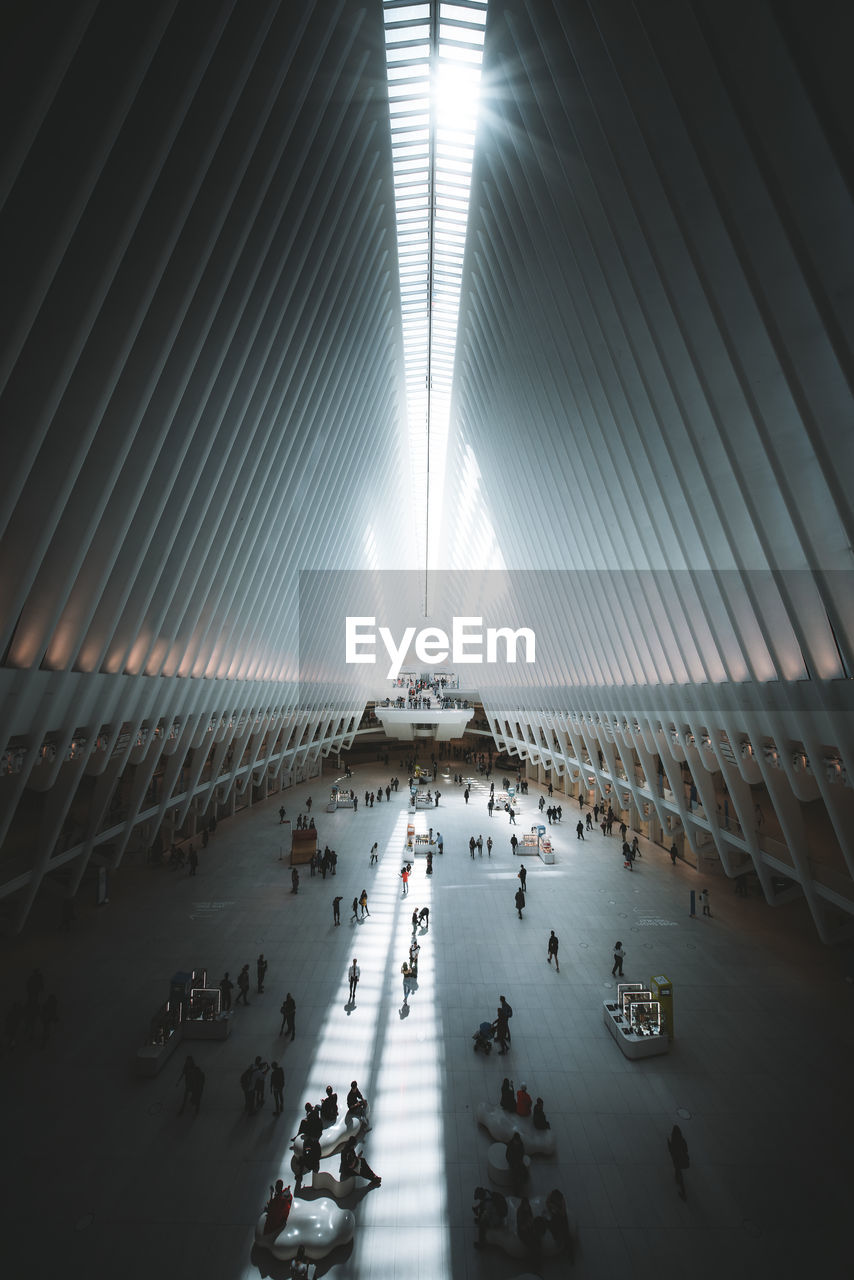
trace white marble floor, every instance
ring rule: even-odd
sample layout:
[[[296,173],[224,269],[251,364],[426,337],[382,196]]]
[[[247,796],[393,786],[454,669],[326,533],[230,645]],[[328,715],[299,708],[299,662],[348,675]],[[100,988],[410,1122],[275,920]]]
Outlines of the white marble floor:
[[[325,782],[286,795],[290,817],[310,791],[320,838],[340,854],[337,878],[304,877],[296,898],[280,854],[279,796],[220,825],[195,877],[128,864],[112,880],[110,905],[83,907],[71,932],[57,931],[55,903],[40,909],[24,937],[3,941],[2,997],[6,1008],[37,964],[60,1001],[62,1025],[44,1051],[25,1037],[2,1056],[4,1275],[226,1280],[288,1275],[288,1267],[252,1250],[253,1226],[272,1180],[288,1168],[288,1143],[307,1099],[317,1100],[330,1081],[342,1095],[354,1076],[372,1101],[374,1125],[365,1152],[384,1184],[355,1200],[356,1236],[352,1248],[319,1268],[343,1280],[505,1280],[527,1269],[500,1254],[473,1250],[472,1191],[486,1180],[488,1138],[472,1118],[480,1100],[495,1100],[505,1072],[543,1098],[557,1138],[557,1158],[534,1163],[533,1192],[562,1188],[579,1235],[574,1275],[582,1278],[833,1276],[847,1274],[846,1220],[850,1201],[852,995],[840,954],[817,943],[800,904],[772,911],[756,899],[741,901],[723,879],[711,883],[713,919],[688,919],[688,890],[702,887],[695,872],[647,845],[634,873],[623,870],[618,838],[575,840],[576,806],[565,805],[554,867],[528,860],[528,905],[520,922],[513,904],[519,860],[511,858],[506,817],[488,818],[481,789],[469,802],[440,772],[441,807],[416,822],[441,828],[446,846],[430,881],[419,858],[408,897],[402,898],[399,873],[407,813],[405,791],[371,810],[324,812]],[[270,964],[265,993],[236,1011],[229,1040],[188,1046],[208,1077],[200,1116],[179,1115],[181,1046],[156,1080],[135,1079],[129,1064],[174,971],[204,965],[215,980],[264,951]],[[670,1055],[632,1064],[623,1058],[602,1023],[601,1002],[613,989],[610,947],[619,936],[627,949],[626,978],[666,973],[676,986],[676,1038]],[[285,1116],[244,1116],[238,1076],[255,1054],[284,1062]],[[499,992],[515,1007],[509,1056],[475,1056],[470,1037],[481,1019],[493,1016]],[[430,930],[422,938],[418,989],[403,1011],[400,964],[408,952],[414,905],[431,907]],[[687,1203],[677,1197],[665,1142],[673,1122],[681,1123],[691,1153]],[[297,1037],[291,1045],[278,1037],[280,1002],[288,989],[297,1001]],[[346,967],[355,954],[363,971],[355,1009],[347,1009]],[[467,837],[481,833],[497,841],[492,858],[469,859]],[[347,905],[365,887],[371,918],[351,925]],[[560,974],[545,963],[550,927],[560,935]],[[534,820],[538,792],[533,786],[517,822],[519,833]],[[376,786],[381,774],[357,768],[354,786]],[[343,894],[342,927],[333,927],[331,902]],[[544,1278],[567,1274],[565,1262],[545,1263]],[[368,866],[372,841],[380,842],[380,865]]]

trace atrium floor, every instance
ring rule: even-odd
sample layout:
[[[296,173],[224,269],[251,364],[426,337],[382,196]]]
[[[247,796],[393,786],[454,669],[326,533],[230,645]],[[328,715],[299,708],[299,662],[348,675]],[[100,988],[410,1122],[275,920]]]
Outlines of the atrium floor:
[[[60,1002],[61,1023],[44,1051],[24,1036],[0,1060],[4,1096],[4,1272],[10,1276],[86,1276],[88,1280],[245,1280],[258,1274],[284,1278],[289,1267],[253,1249],[253,1227],[275,1177],[291,1181],[288,1148],[304,1106],[332,1082],[342,1101],[354,1077],[371,1101],[373,1126],[364,1149],[383,1186],[357,1197],[354,1246],[318,1268],[342,1280],[505,1280],[535,1268],[473,1247],[472,1192],[486,1181],[487,1136],[473,1118],[478,1102],[496,1102],[505,1073],[543,1099],[558,1142],[554,1161],[533,1160],[532,1195],[561,1187],[579,1237],[574,1275],[582,1280],[843,1275],[851,1257],[842,1233],[851,1209],[852,986],[845,982],[844,955],[819,945],[802,903],[771,910],[756,898],[741,900],[723,878],[710,882],[712,919],[689,919],[689,890],[704,888],[696,873],[645,841],[633,874],[623,870],[618,837],[575,839],[576,804],[565,805],[553,867],[528,859],[528,905],[520,921],[513,904],[520,858],[511,858],[507,817],[487,815],[481,783],[466,807],[461,790],[439,772],[440,807],[416,819],[442,830],[445,850],[429,880],[419,857],[407,898],[399,878],[407,819],[406,780],[394,754],[389,770],[402,777],[401,792],[372,810],[325,812],[327,779],[285,793],[290,820],[310,793],[320,841],[338,850],[338,875],[325,881],[302,868],[300,893],[292,896],[277,796],[220,824],[195,877],[132,863],[113,876],[109,905],[82,907],[70,932],[56,929],[57,903],[40,908],[23,936],[3,942],[2,998],[6,1009],[37,965]],[[248,962],[254,974],[250,1007],[236,1009],[227,1041],[181,1045],[155,1080],[135,1079],[131,1061],[174,971],[205,966],[213,983]],[[613,991],[611,950],[618,937],[627,951],[626,980],[666,974],[674,984],[676,1038],[668,1056],[629,1063],[603,1026],[602,1003]],[[243,1115],[239,1075],[256,1054],[284,1063],[285,1115]],[[514,1007],[512,1051],[505,1057],[474,1054],[471,1033],[494,1012],[501,992]],[[430,929],[421,939],[419,985],[404,1011],[400,967],[410,948],[412,908],[430,906]],[[178,1116],[181,1065],[190,1051],[207,1074],[201,1114]],[[665,1138],[680,1122],[691,1154],[685,1203],[676,1194]],[[296,1040],[279,1038],[279,1005],[289,989],[297,1002]],[[362,968],[356,1006],[348,1010],[346,968],[354,955]],[[539,790],[532,785],[517,822],[519,835],[534,822]],[[366,887],[371,918],[351,924],[348,904]],[[351,784],[361,793],[380,782],[379,766],[362,766]],[[469,859],[468,837],[495,839],[494,856]],[[265,993],[255,995],[254,961],[262,951],[269,963]],[[550,928],[560,937],[560,974],[545,962]],[[567,1275],[564,1261],[543,1265],[545,1278]],[[333,927],[332,898],[342,894],[342,927]],[[378,840],[380,864],[369,867],[369,849]]]

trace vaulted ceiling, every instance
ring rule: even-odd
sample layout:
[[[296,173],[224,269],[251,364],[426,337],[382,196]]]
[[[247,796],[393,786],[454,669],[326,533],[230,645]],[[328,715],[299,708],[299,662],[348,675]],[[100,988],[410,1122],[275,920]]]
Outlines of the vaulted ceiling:
[[[485,712],[498,743],[561,778],[567,791],[589,775],[630,810],[711,849],[731,875],[751,864],[770,898],[774,872],[800,886],[824,935],[832,913],[854,911],[852,499],[852,109],[847,6],[719,0],[490,0],[442,504],[437,519],[433,613],[536,621],[542,663],[477,676]],[[383,574],[424,575],[406,387],[382,3],[316,3],[59,0],[11,7],[2,44],[0,419],[3,423],[0,726],[6,751],[0,786],[0,888],[21,925],[40,884],[64,870],[73,888],[107,843],[115,866],[127,845],[241,790],[295,776],[352,739],[366,687],[324,667],[334,648],[300,652],[299,621],[341,613],[341,572],[358,570],[363,614],[411,603]],[[803,832],[818,805],[831,851],[816,863]],[[777,816],[773,849],[750,821],[757,793]],[[697,805],[680,794],[685,769],[702,792]],[[721,793],[732,799],[734,826],[714,812]]]

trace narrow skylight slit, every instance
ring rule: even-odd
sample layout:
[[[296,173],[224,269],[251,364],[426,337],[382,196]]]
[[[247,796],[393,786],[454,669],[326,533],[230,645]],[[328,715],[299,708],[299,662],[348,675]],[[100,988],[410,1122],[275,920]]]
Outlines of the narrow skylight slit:
[[[465,229],[468,213],[487,7],[483,0],[414,4],[399,0],[384,0],[384,16],[402,301],[407,420],[417,545],[425,571],[435,563],[435,543],[441,516],[462,272]]]

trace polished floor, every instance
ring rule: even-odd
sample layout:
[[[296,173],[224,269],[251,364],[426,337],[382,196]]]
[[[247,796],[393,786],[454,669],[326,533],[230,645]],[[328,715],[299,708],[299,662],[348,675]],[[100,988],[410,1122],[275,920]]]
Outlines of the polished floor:
[[[277,796],[220,824],[195,877],[130,863],[113,878],[108,906],[83,905],[70,932],[57,929],[58,903],[43,904],[23,937],[4,941],[1,992],[6,1009],[36,964],[59,999],[62,1023],[44,1050],[24,1035],[2,1057],[4,1275],[226,1280],[288,1275],[288,1266],[253,1250],[253,1228],[272,1180],[288,1168],[288,1144],[304,1105],[331,1083],[343,1094],[354,1076],[371,1100],[374,1124],[365,1152],[384,1183],[353,1201],[357,1222],[354,1244],[318,1267],[320,1275],[367,1280],[508,1280],[532,1269],[492,1251],[473,1250],[472,1191],[486,1180],[487,1137],[473,1118],[479,1101],[495,1101],[505,1072],[543,1098],[558,1141],[555,1160],[535,1160],[532,1191],[562,1188],[578,1233],[577,1278],[829,1277],[848,1274],[847,1219],[850,1201],[852,998],[844,953],[820,946],[799,903],[772,911],[757,899],[740,900],[722,878],[710,882],[712,919],[689,919],[689,890],[703,887],[694,871],[646,843],[635,873],[624,871],[617,837],[575,840],[576,805],[566,804],[553,867],[528,860],[528,905],[520,921],[513,904],[519,862],[510,855],[507,818],[489,819],[479,785],[466,807],[461,791],[440,773],[441,807],[416,821],[442,830],[446,849],[429,880],[419,858],[407,899],[398,880],[408,811],[404,792],[371,810],[324,812],[327,778],[284,796],[290,819],[310,792],[320,838],[340,855],[336,878],[303,877],[299,895],[292,896]],[[201,1114],[178,1116],[182,1046],[155,1080],[135,1079],[130,1063],[174,971],[204,966],[215,980],[261,953],[269,960],[266,991],[235,1012],[228,1041],[188,1046],[207,1075]],[[602,1001],[612,992],[611,947],[619,937],[627,950],[626,978],[669,975],[676,992],[676,1038],[670,1055],[630,1064],[602,1024]],[[239,1075],[256,1054],[284,1062],[285,1115],[243,1115]],[[505,1057],[474,1055],[470,1036],[502,992],[514,1007],[512,1051]],[[430,906],[430,928],[421,940],[419,987],[404,1008],[400,974],[414,906]],[[677,1197],[665,1141],[674,1122],[681,1123],[691,1154],[686,1203]],[[296,1040],[280,1040],[278,1008],[288,989],[297,1001]],[[496,841],[493,857],[470,860],[467,838],[480,832]],[[355,1008],[348,1008],[346,968],[355,954],[363,972]],[[371,917],[351,924],[348,904],[366,887]],[[550,927],[560,935],[560,974],[545,962]],[[520,832],[532,823],[539,793],[533,786],[517,822]],[[355,770],[359,793],[381,779],[376,765]],[[332,898],[343,894],[341,928],[333,927]],[[543,1277],[567,1275],[566,1262],[549,1262]],[[369,867],[369,849],[376,839],[381,861]]]

